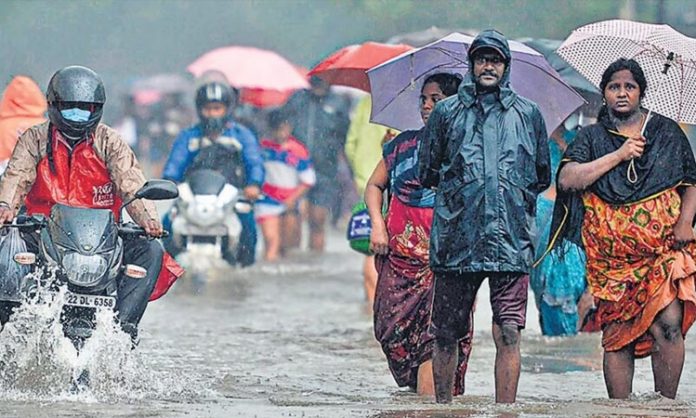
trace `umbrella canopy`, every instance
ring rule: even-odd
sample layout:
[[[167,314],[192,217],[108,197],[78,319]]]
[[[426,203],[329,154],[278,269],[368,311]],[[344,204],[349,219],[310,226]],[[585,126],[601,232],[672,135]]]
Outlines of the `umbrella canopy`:
[[[241,103],[248,104],[258,108],[270,108],[282,106],[284,105],[296,90],[297,89],[286,90],[282,91],[274,90],[260,89],[244,88],[240,90],[240,95],[239,99]],[[297,71],[306,76],[308,70],[305,68],[300,66],[296,66]]]
[[[347,46],[335,52],[315,66],[309,73],[310,76],[315,75],[320,77],[330,84],[334,84],[357,88],[369,92],[370,86],[366,71],[371,68],[412,49],[411,46],[402,44],[392,45],[374,42],[367,42],[362,44]]]
[[[567,61],[597,87],[600,83],[602,74],[611,63],[620,58],[633,58],[640,64],[647,78],[648,86],[643,104],[648,109],[684,123],[696,124],[696,39],[687,37],[667,25],[648,24],[624,20],[608,20],[587,25],[574,30],[558,49],[557,53]]]
[[[245,88],[284,91],[310,87],[303,74],[298,71],[293,64],[278,54],[272,51],[250,47],[236,46],[232,46],[215,49],[206,53],[197,59],[186,68],[197,77],[208,71],[215,70],[222,72],[231,86],[240,89]]]
[[[400,130],[415,129],[422,127],[418,104],[422,83],[428,75],[440,72],[458,73],[463,75],[468,72],[467,50],[475,38],[461,33],[454,33],[423,47],[405,53],[368,71],[368,76],[373,87],[371,92],[373,103],[371,121]],[[561,76],[554,70],[540,53],[521,43],[514,41],[509,41],[512,56],[511,71],[511,83],[516,92],[538,104],[542,113],[549,134],[576,109],[584,103],[583,98],[562,80]]]
[[[278,91],[276,90],[252,89],[241,89],[239,97],[240,102],[260,108],[269,108],[281,106],[285,104],[295,91],[295,90]]]
[[[596,96],[601,96],[598,88],[591,83],[573,67],[556,53],[556,51],[564,41],[559,40],[538,38],[525,38],[517,40],[543,54],[546,59],[549,63],[561,76],[566,82],[583,96],[588,101]]]

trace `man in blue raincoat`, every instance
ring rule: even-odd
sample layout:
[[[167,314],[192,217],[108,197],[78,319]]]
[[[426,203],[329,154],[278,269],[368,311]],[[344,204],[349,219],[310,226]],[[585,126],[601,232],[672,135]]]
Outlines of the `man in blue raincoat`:
[[[477,35],[468,52],[469,70],[456,95],[441,101],[431,113],[419,155],[419,176],[423,185],[437,189],[430,247],[430,265],[435,275],[434,294],[431,329],[435,337],[433,369],[437,402],[451,402],[457,343],[470,329],[470,315],[478,289],[485,278],[489,279],[491,305],[493,313],[493,335],[497,351],[495,366],[496,402],[515,402],[520,372],[520,335],[525,323],[529,277],[534,252],[532,227],[537,195],[550,185],[550,164],[547,134],[543,118],[536,104],[516,94],[509,86],[511,54],[506,38],[495,30],[486,30]]]
[[[181,132],[175,141],[163,172],[163,178],[178,182],[183,181],[187,171],[204,168],[213,169],[222,173],[231,184],[242,189],[245,198],[253,202],[259,197],[265,174],[262,154],[257,140],[252,131],[231,119],[235,98],[233,90],[225,84],[218,82],[209,82],[199,87],[196,93],[196,107],[201,122]],[[236,254],[223,248],[223,257],[231,264],[239,263],[242,267],[254,264],[257,234],[253,211],[248,213],[237,213],[242,229]],[[177,252],[170,240],[165,240],[169,251],[173,254]],[[171,222],[166,218],[163,223],[167,229]]]

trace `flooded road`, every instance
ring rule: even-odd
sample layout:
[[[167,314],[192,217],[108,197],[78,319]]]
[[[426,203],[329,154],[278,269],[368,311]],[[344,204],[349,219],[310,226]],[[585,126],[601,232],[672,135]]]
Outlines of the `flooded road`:
[[[638,360],[634,388],[636,399],[628,402],[607,401],[601,371],[601,354],[598,335],[582,335],[574,338],[552,339],[541,337],[531,296],[527,330],[523,332],[523,368],[517,405],[500,407],[493,403],[493,360],[495,352],[490,332],[491,314],[485,284],[479,296],[474,347],[467,377],[466,396],[457,397],[452,405],[441,406],[395,386],[382,354],[372,335],[371,316],[364,301],[361,277],[361,257],[348,249],[340,232],[332,232],[327,255],[320,257],[300,253],[278,264],[260,264],[248,269],[216,274],[199,295],[193,293],[191,283],[181,280],[165,298],[151,304],[143,321],[141,346],[133,353],[124,348],[128,341],[106,331],[92,359],[94,370],[101,371],[92,390],[75,396],[60,384],[66,362],[74,361],[58,343],[41,349],[54,351],[41,362],[23,358],[18,344],[7,349],[7,332],[0,334],[6,353],[11,351],[21,372],[3,370],[0,382],[0,417],[230,417],[437,417],[654,416],[667,417],[696,416],[696,342],[687,336],[687,360],[677,401],[668,401],[651,393],[652,383],[649,360]]]

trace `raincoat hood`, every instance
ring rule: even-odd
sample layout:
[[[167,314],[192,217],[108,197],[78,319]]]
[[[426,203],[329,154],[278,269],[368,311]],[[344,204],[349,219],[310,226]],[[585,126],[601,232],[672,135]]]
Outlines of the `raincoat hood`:
[[[480,48],[491,48],[502,54],[507,64],[511,61],[511,53],[507,39],[499,32],[492,29],[482,31],[479,35],[478,34],[472,43],[467,53],[470,64],[473,64],[472,57],[473,52]]]
[[[44,121],[47,108],[47,103],[44,95],[33,80],[25,76],[15,76],[7,87],[0,101],[0,172],[4,171],[4,164],[10,157],[20,135],[27,129]]]
[[[0,102],[0,119],[15,117],[28,117],[43,118],[47,108],[46,98],[37,85],[31,78],[24,76],[15,76],[6,89]]]
[[[506,62],[503,75],[498,86],[500,91],[499,98],[505,109],[510,107],[516,98],[516,94],[512,90],[509,85],[511,62],[511,53],[507,39],[499,32],[493,29],[489,29],[481,32],[473,41],[467,53],[469,64],[469,70],[463,82],[460,86],[458,93],[460,100],[468,107],[474,104],[476,93],[476,84],[473,72],[474,65],[472,57],[473,52],[480,48],[492,48],[502,54]]]

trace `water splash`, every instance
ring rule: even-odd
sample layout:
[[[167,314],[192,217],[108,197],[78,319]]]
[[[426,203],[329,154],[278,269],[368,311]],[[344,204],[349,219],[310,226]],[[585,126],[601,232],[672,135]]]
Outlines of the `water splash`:
[[[98,402],[130,401],[151,398],[191,397],[195,387],[198,392],[206,388],[199,383],[191,384],[195,376],[157,371],[149,366],[139,350],[132,350],[130,336],[122,331],[115,320],[114,312],[106,309],[96,311],[96,329],[78,353],[70,340],[64,336],[60,319],[64,303],[65,287],[56,292],[42,289],[16,309],[12,317],[0,334],[0,398],[19,400]],[[89,385],[76,393],[72,384],[84,370],[89,371]]]

